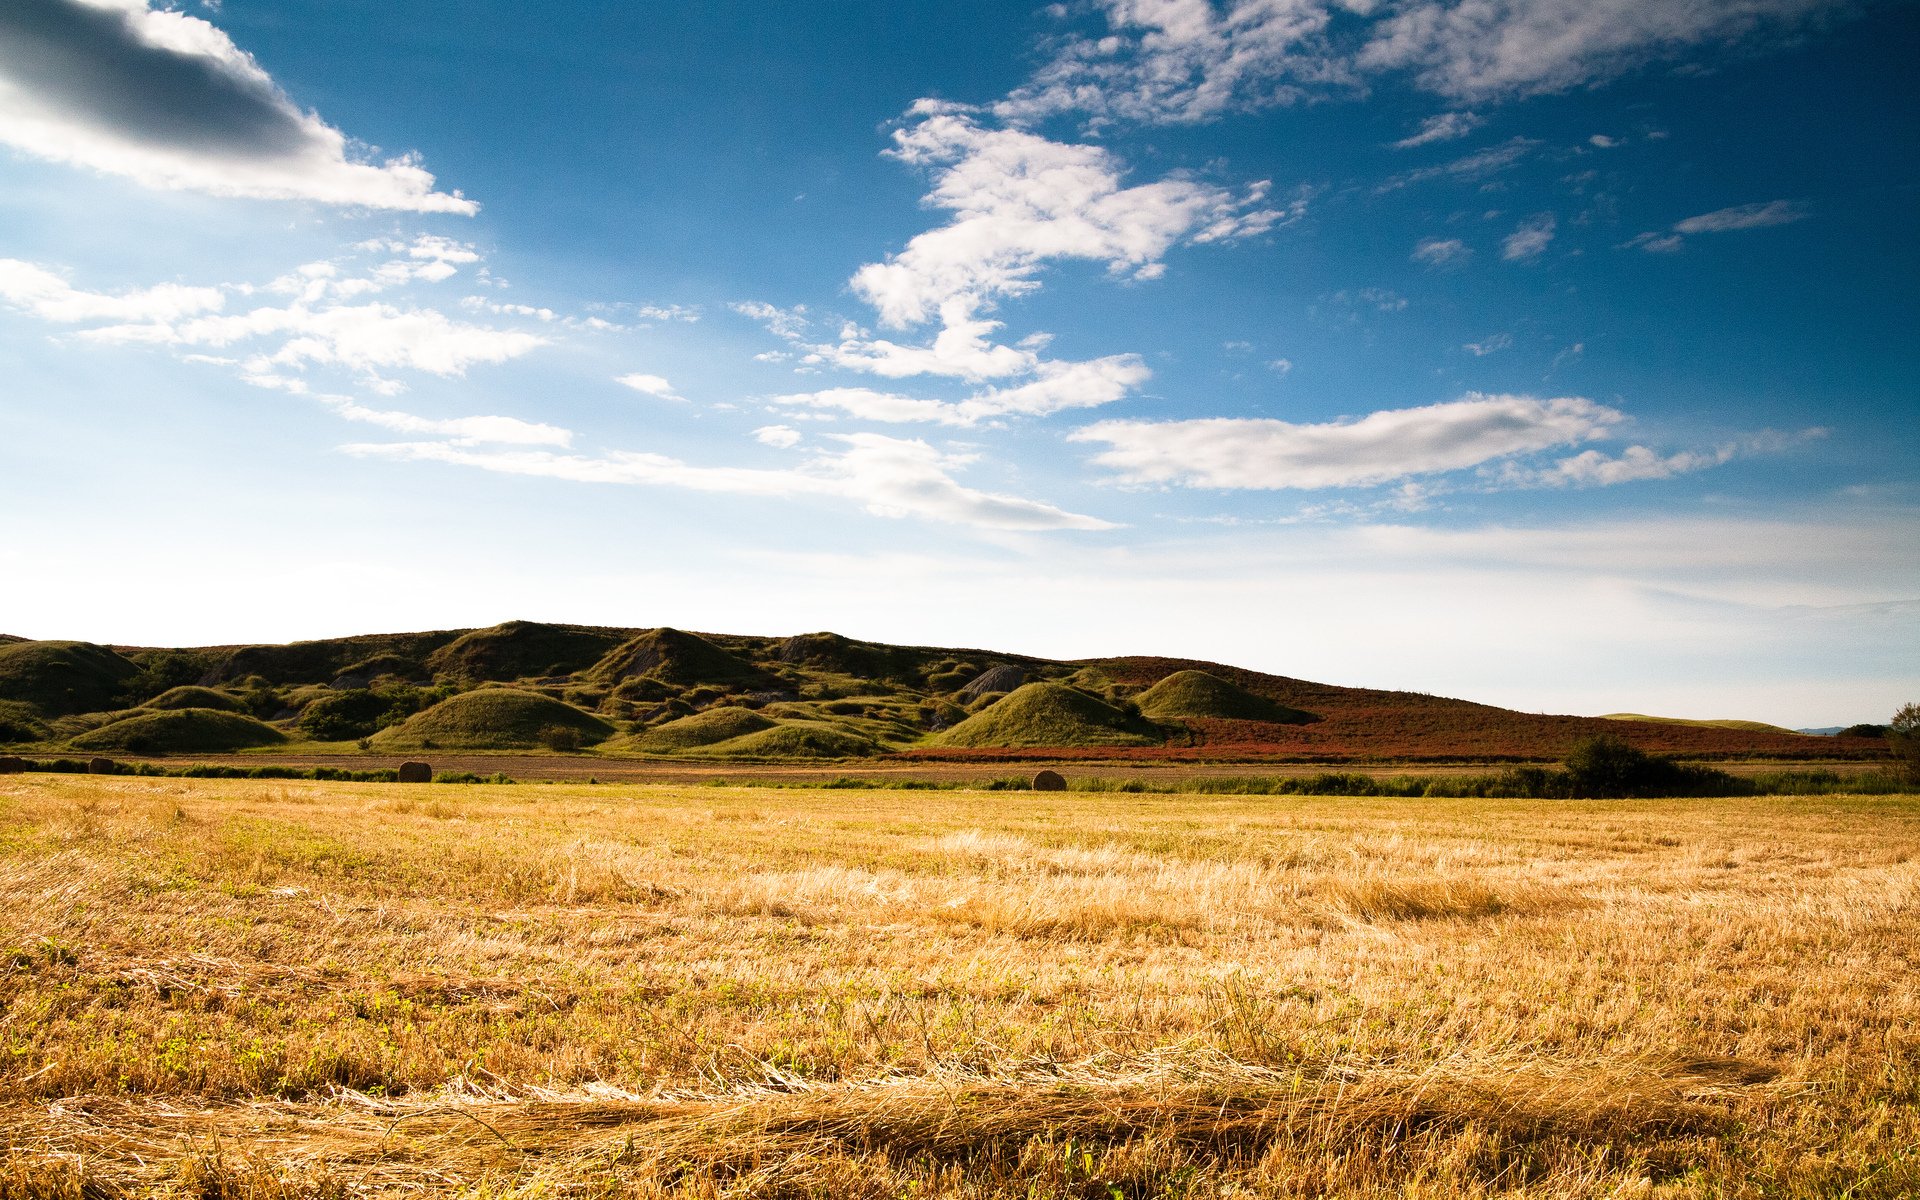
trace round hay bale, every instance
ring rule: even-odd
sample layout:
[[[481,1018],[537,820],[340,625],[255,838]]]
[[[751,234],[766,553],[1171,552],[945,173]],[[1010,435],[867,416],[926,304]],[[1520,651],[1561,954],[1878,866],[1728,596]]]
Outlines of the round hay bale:
[[[407,761],[399,765],[398,772],[398,782],[405,783],[430,783],[432,779],[432,769],[428,763],[416,761]]]
[[[119,764],[114,760],[102,757],[97,757],[89,760],[86,773],[93,774],[110,775],[119,773]]]
[[[26,760],[16,756],[0,756],[0,774],[22,773],[28,770]]]
[[[1067,791],[1067,783],[1063,776],[1052,770],[1042,770],[1033,777],[1031,786],[1033,791]]]

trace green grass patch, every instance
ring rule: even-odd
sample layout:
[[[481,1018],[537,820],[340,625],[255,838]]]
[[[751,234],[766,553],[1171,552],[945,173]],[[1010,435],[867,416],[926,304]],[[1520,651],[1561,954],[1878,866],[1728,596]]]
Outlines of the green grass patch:
[[[372,746],[380,750],[469,749],[498,750],[571,748],[559,744],[584,745],[604,740],[615,732],[606,721],[550,697],[510,688],[485,688],[455,695],[372,737]]]
[[[1279,704],[1250,692],[1214,675],[1198,670],[1181,670],[1165,677],[1134,699],[1142,715],[1157,721],[1201,718],[1258,721],[1286,724],[1303,724],[1315,720],[1313,714]]]
[[[929,739],[927,744],[958,747],[1062,747],[1159,745],[1164,739],[1160,730],[1144,718],[1063,684],[1029,683],[948,730]]]
[[[282,732],[259,720],[237,713],[205,708],[186,708],[157,711],[142,711],[72,738],[68,744],[79,750],[145,753],[216,752],[283,743],[286,739]]]

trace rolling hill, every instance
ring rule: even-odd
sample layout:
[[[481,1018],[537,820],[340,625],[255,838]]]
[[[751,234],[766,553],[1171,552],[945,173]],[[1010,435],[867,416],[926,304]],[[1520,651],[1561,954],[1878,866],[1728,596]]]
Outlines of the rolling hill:
[[[460,747],[504,751],[560,748],[607,756],[714,758],[1105,759],[1336,762],[1554,760],[1585,736],[1613,734],[1646,751],[1696,758],[1876,758],[1888,753],[1883,738],[1813,737],[1755,723],[1532,714],[1422,693],[1338,686],[1201,661],[1150,656],[1061,661],[977,649],[889,645],[823,632],[777,637],[514,621],[482,629],[367,635],[289,644],[162,648],[19,640],[0,642],[0,739],[46,752],[127,741],[160,750],[234,738],[269,753],[308,744],[325,723],[302,716],[335,709],[365,718],[348,736],[374,752]],[[96,735],[136,716],[143,723],[111,735]]]

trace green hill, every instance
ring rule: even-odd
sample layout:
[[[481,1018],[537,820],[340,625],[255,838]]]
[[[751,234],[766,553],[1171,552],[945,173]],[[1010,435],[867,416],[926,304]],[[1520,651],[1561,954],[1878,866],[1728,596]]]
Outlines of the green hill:
[[[197,686],[181,686],[172,688],[145,702],[144,707],[161,710],[194,708],[211,709],[233,712],[244,712],[245,706],[236,698],[209,688]]]
[[[565,675],[586,669],[623,640],[622,631],[553,625],[523,621],[511,621],[496,626],[464,633],[429,656],[425,664],[435,675],[468,680],[511,681],[525,678]]]
[[[834,726],[798,721],[780,723],[770,728],[700,748],[697,752],[703,756],[750,759],[765,758],[796,758],[829,759],[863,757],[875,754],[880,748],[871,740]]]
[[[113,709],[128,680],[140,671],[136,664],[110,649],[92,643],[72,641],[32,641],[0,645],[0,700],[20,701],[34,706],[41,715],[50,716]]]
[[[1781,734],[1794,734],[1798,731],[1762,722],[1736,719],[1688,719],[1663,717],[1632,713],[1604,714],[1601,719],[1609,720],[1681,725],[1696,727]]]
[[[727,706],[710,709],[673,720],[610,744],[605,748],[667,754],[699,748],[772,729],[776,722],[750,709]]]
[[[612,684],[644,676],[681,687],[702,684],[747,684],[764,679],[762,670],[697,635],[670,628],[648,630],[618,645],[584,673],[584,677]]]
[[[229,711],[192,707],[157,711],[142,711],[72,738],[69,745],[82,750],[146,753],[188,752],[224,752],[285,742],[284,733],[254,718]]]
[[[550,746],[553,730],[573,731],[581,745],[602,741],[614,732],[613,726],[579,709],[540,694],[506,688],[485,688],[455,695],[372,737],[372,745],[379,750],[450,749],[536,749]]]
[[[927,741],[929,745],[956,747],[1002,747],[1013,748],[1159,745],[1164,739],[1160,731],[1149,722],[1097,698],[1061,684],[1041,682],[1024,685],[996,703]]]
[[[1284,706],[1250,692],[1214,675],[1198,670],[1185,670],[1170,674],[1136,697],[1136,703],[1142,715],[1157,721],[1184,719],[1215,719],[1260,721],[1284,724],[1305,724],[1315,719],[1312,714]]]
[[[49,728],[33,705],[21,701],[9,700],[0,700],[0,745],[41,741],[49,736]]]

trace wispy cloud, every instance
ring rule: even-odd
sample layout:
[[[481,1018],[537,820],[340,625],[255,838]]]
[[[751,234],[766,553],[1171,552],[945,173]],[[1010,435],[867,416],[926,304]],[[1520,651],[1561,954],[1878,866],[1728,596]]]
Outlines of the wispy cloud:
[[[1419,242],[1410,255],[1411,259],[1436,267],[1458,265],[1471,259],[1472,250],[1460,239],[1440,239],[1428,238]]]
[[[1621,244],[1619,248],[1636,248],[1655,253],[1675,253],[1684,247],[1686,237],[1700,234],[1733,232],[1772,227],[1801,221],[1812,215],[1811,208],[1803,203],[1786,199],[1728,207],[1680,220],[1670,227],[1671,232],[1643,232]]]
[[[668,380],[661,376],[642,373],[631,373],[617,377],[615,381],[635,391],[660,399],[682,402],[685,398],[678,394]]]
[[[1388,10],[1390,15],[1373,26],[1355,64],[1363,71],[1411,70],[1420,86],[1460,101],[1561,91],[1611,78],[1696,44],[1733,42],[1761,29],[1787,29],[1812,14],[1839,6],[1832,0],[1724,0],[1712,3],[1672,3],[1667,0],[1492,0],[1468,4],[1451,0],[1420,0]]]
[[[1315,489],[1375,485],[1408,477],[1470,468],[1495,459],[1598,439],[1626,418],[1619,411],[1579,397],[1552,398],[1472,393],[1457,401],[1409,409],[1379,411],[1357,420],[1317,424],[1298,424],[1269,419],[1208,419],[1164,422],[1111,421],[1094,424],[1071,435],[1073,440],[1104,443],[1109,446],[1092,460],[1129,483],[1240,489]]]
[[[65,277],[42,266],[15,259],[0,259],[0,300],[45,321],[67,324],[108,321],[168,321],[222,309],[226,301],[225,291],[216,287],[164,284],[110,294],[76,289]]]
[[[958,401],[916,398],[859,387],[839,387],[772,397],[771,404],[795,408],[834,409],[855,417],[885,422],[931,422],[955,426],[971,426],[1005,416],[1043,416],[1064,410],[1099,406],[1121,399],[1151,375],[1138,356],[1128,354],[1081,362],[1039,362],[1032,367],[1033,378],[1020,384],[985,389]]]
[[[1414,134],[1393,143],[1394,148],[1403,150],[1437,142],[1454,140],[1465,136],[1485,123],[1485,118],[1468,111],[1453,111],[1439,114],[1426,118]]]
[[[410,156],[375,164],[350,160],[345,135],[296,105],[258,64],[217,27],[200,18],[135,0],[10,0],[0,7],[0,141],[26,154],[130,178],[143,187],[425,212],[472,214],[479,206],[457,193],[435,191],[435,179]]]
[[[1539,257],[1553,241],[1558,221],[1552,213],[1542,213],[1526,219],[1503,241],[1502,256],[1506,261],[1527,261]]]
[[[342,448],[356,456],[457,465],[504,473],[591,483],[675,487],[694,491],[764,497],[823,496],[857,503],[874,516],[921,518],[988,529],[1023,531],[1100,530],[1116,528],[1112,523],[1023,498],[971,488],[959,483],[952,474],[974,460],[970,456],[945,453],[920,440],[857,433],[831,436],[843,449],[817,456],[792,469],[699,466],[656,453],[614,452],[593,456],[537,450],[485,450],[442,441],[354,444]],[[760,440],[776,446],[788,441],[778,427],[765,427]]]

